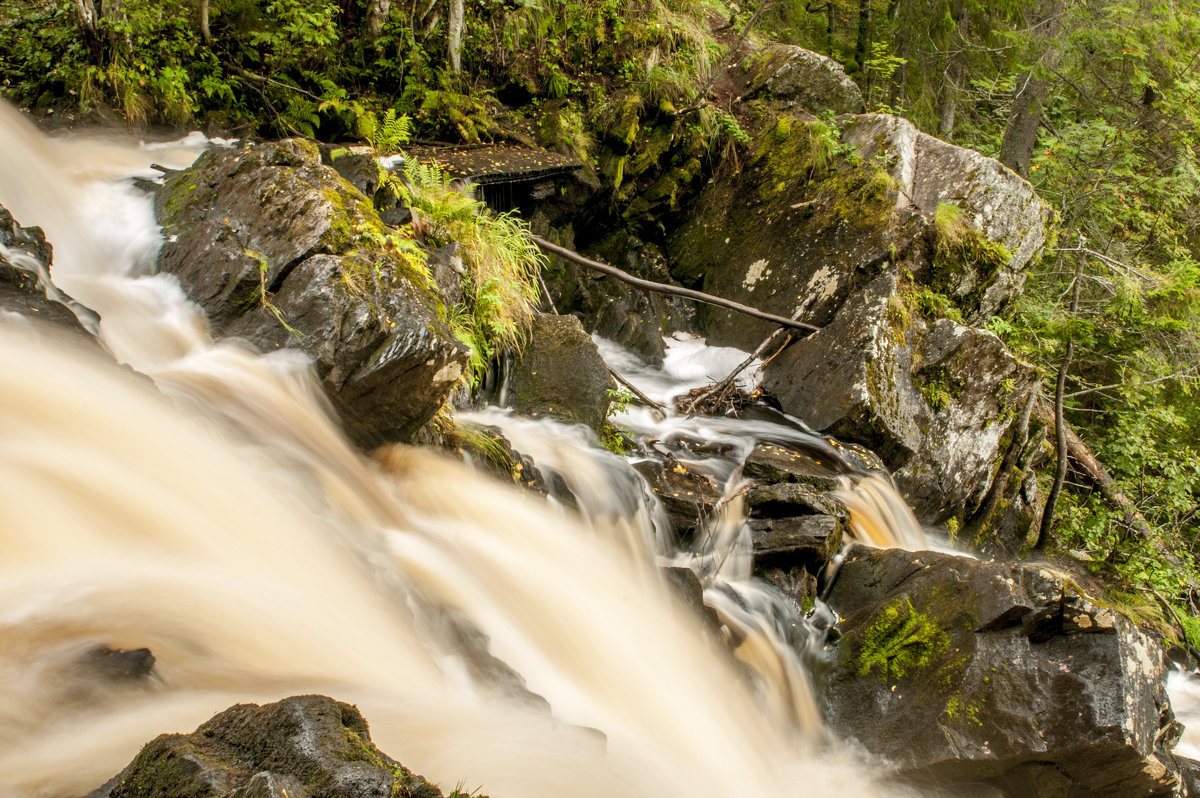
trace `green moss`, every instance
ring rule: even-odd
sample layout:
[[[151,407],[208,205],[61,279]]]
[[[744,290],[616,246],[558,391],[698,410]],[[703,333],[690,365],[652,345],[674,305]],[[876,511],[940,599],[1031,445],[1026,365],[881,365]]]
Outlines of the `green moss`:
[[[899,347],[907,344],[907,332],[911,322],[911,314],[906,304],[900,296],[893,294],[888,297],[885,315],[891,329],[892,342]]]
[[[578,111],[562,103],[557,103],[548,107],[539,119],[535,131],[537,143],[544,148],[552,149],[586,163],[590,160],[594,144],[586,129],[581,115]]]
[[[640,115],[643,104],[642,98],[637,95],[628,95],[618,101],[611,118],[606,127],[606,142],[618,153],[627,153],[634,147],[641,129]]]
[[[948,203],[941,203],[937,208],[934,218],[934,244],[928,284],[931,289],[951,297],[958,308],[968,314],[978,310],[984,294],[1002,268],[1012,261],[1012,253],[1004,244],[992,241],[981,231],[965,222],[961,207]],[[975,273],[974,286],[969,292],[959,293],[966,271]]]
[[[384,757],[375,746],[354,730],[343,726],[345,744],[341,752],[341,758],[347,762],[360,762],[391,773],[393,778],[391,793],[392,798],[400,798],[407,795],[414,780],[412,774],[402,766]]]
[[[161,222],[164,227],[171,227],[180,212],[191,200],[199,186],[199,169],[188,169],[173,177],[164,188],[165,198]]]
[[[421,125],[446,133],[455,133],[462,141],[472,144],[491,139],[500,131],[500,127],[492,117],[488,103],[490,96],[486,93],[463,94],[446,90],[425,92],[415,118]]]
[[[917,612],[908,596],[904,596],[883,609],[863,634],[856,655],[856,671],[861,677],[873,673],[884,682],[907,676],[917,675],[933,666],[949,649],[950,637],[927,615]]]
[[[604,421],[597,432],[601,446],[617,455],[624,456],[628,455],[634,451],[635,445],[628,435],[626,430],[610,421]]]
[[[983,723],[979,717],[979,713],[982,708],[983,702],[982,698],[978,698],[974,701],[968,700],[959,695],[953,695],[946,704],[945,714],[949,719],[962,725],[968,725],[982,727]]]
[[[954,403],[960,402],[966,386],[965,380],[960,376],[952,372],[943,365],[935,364],[920,369],[914,376],[914,381],[929,407],[936,411],[944,410]]]
[[[765,173],[764,194],[784,192],[800,178],[811,179],[824,176],[832,163],[838,140],[836,129],[822,122],[808,122],[791,117],[780,117],[762,137],[754,157],[761,163]]]

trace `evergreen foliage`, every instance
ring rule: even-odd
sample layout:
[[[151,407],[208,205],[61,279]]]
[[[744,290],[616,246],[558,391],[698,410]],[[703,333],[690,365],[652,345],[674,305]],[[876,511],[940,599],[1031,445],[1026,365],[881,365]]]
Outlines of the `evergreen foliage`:
[[[847,67],[873,110],[902,114],[930,133],[996,156],[1029,179],[1060,216],[1059,237],[1032,271],[1019,307],[988,325],[1017,353],[1054,375],[1068,339],[1076,351],[1066,393],[1066,417],[1112,473],[1154,532],[1149,542],[1088,489],[1070,488],[1061,502],[1051,544],[1089,559],[1140,596],[1161,596],[1194,613],[1198,578],[1191,554],[1200,529],[1200,238],[1200,55],[1200,0],[826,0],[820,3],[778,0],[766,7],[758,32],[829,55]],[[114,111],[132,123],[210,123],[219,129],[369,141],[382,150],[396,149],[411,135],[481,142],[516,129],[593,164],[616,208],[655,183],[667,211],[722,163],[738,168],[753,120],[699,97],[728,44],[756,9],[713,0],[482,0],[466,9],[460,72],[448,66],[453,39],[441,0],[7,0],[0,24],[0,89],[16,102],[36,108]],[[478,202],[450,190],[442,174],[412,165],[402,189],[431,236],[461,241],[475,271],[455,324],[481,358],[522,338],[525,308],[534,295],[529,270],[537,259],[512,218],[479,213]],[[837,151],[836,128],[822,122],[811,143],[814,176]],[[913,287],[914,306],[928,315],[955,312],[935,286]],[[950,207],[939,213],[940,247],[954,248],[961,232]],[[1068,310],[1076,270],[1083,276],[1078,311]],[[487,238],[505,243],[500,255],[488,252]],[[645,202],[615,213],[645,213]]]

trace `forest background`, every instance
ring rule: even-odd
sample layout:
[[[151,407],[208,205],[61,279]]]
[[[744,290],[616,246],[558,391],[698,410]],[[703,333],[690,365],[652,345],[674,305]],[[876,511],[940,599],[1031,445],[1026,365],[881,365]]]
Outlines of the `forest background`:
[[[387,145],[388,121],[408,114],[418,139],[473,142],[508,138],[552,146],[594,166],[607,203],[626,207],[638,192],[637,171],[687,160],[691,187],[736,169],[757,121],[742,107],[712,100],[712,79],[745,38],[797,44],[838,60],[863,91],[868,110],[903,115],[930,133],[997,158],[1030,181],[1058,213],[1057,236],[1033,269],[1020,303],[988,324],[1016,354],[1041,368],[1047,398],[1062,372],[1064,416],[1098,456],[1136,509],[1137,520],[1070,476],[1040,549],[1070,553],[1107,578],[1128,612],[1173,620],[1200,649],[1195,551],[1200,524],[1200,234],[1200,2],[1065,0],[770,0],[743,6],[731,0],[0,0],[0,91],[44,120],[108,118],[133,127],[195,127],[238,136],[300,136]]]

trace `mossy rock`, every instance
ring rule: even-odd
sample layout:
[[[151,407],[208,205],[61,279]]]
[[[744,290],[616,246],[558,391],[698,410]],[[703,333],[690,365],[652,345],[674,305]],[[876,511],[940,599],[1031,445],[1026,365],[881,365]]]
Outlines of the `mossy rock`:
[[[166,734],[151,741],[123,771],[87,798],[231,798],[249,795],[252,781],[266,789],[273,783],[294,786],[287,794],[296,795],[295,784],[310,798],[441,798],[442,791],[382,752],[371,742],[367,723],[355,707],[321,696],[300,696],[261,706],[252,704],[236,705],[212,718],[190,735]]]
[[[861,162],[842,146],[840,128],[812,117],[767,113],[753,152],[739,175],[710,183],[667,245],[673,275],[679,282],[783,316],[790,316],[807,300],[810,306],[801,319],[816,325],[825,325],[850,293],[909,248],[921,230],[909,227],[897,209],[897,185],[888,171],[875,162]],[[770,324],[708,307],[701,310],[701,322],[713,343],[752,349],[773,330]]]
[[[830,111],[836,114],[860,113],[864,107],[861,89],[847,75],[842,66],[832,59],[794,45],[774,44],[745,58],[730,71],[742,97],[765,96],[788,108],[799,108],[815,113]]]
[[[893,763],[903,776],[923,786],[934,785],[952,795],[979,795],[986,787],[1006,795],[1082,798],[1173,795],[1172,760],[1159,745],[1172,723],[1164,686],[1165,658],[1158,646],[1127,621],[1081,592],[1070,579],[1043,567],[989,563],[931,552],[884,551],[855,547],[843,565],[828,600],[840,617],[836,663],[823,682],[833,727]],[[1059,776],[1053,782],[1030,777],[1048,763]]]
[[[572,316],[537,314],[534,318],[529,342],[514,365],[508,391],[511,406],[519,413],[536,417],[548,417],[571,423],[582,423],[596,432],[606,418],[610,401],[608,391],[613,381],[595,344],[577,319]]]
[[[245,338],[263,350],[295,348],[311,357],[326,391],[344,419],[348,433],[363,446],[412,438],[440,407],[462,373],[468,352],[449,330],[442,295],[409,231],[384,225],[371,201],[330,167],[322,164],[319,149],[310,142],[292,139],[239,149],[214,148],[204,153],[192,167],[168,177],[155,207],[168,238],[159,254],[159,270],[177,275],[187,295],[205,309],[215,333]]]

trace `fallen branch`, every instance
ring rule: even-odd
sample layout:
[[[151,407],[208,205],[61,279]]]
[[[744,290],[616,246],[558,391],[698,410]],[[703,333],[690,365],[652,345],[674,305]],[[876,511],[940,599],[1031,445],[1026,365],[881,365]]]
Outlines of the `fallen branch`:
[[[763,340],[755,350],[723,379],[705,391],[695,396],[683,411],[688,414],[693,414],[700,403],[709,401],[711,397],[723,398],[724,394],[735,381],[737,377],[768,349],[780,336],[785,334],[785,328],[780,328]],[[811,305],[815,299],[815,294],[805,300],[792,316],[793,320],[803,314]],[[787,347],[786,340],[781,348]]]
[[[616,382],[627,389],[641,402],[652,409],[657,414],[659,422],[667,415],[664,407],[646,395],[614,369],[606,364],[607,370]],[[535,274],[548,306],[555,316],[560,315],[557,309],[552,296],[539,269]]]
[[[621,385],[627,389],[639,400],[644,404],[652,409],[658,415],[660,422],[666,415],[666,409],[660,404],[656,402],[645,394],[610,366],[607,366],[608,370],[611,376]]]
[[[753,308],[733,301],[691,289],[656,282],[635,277],[620,269],[587,258],[573,251],[534,235],[530,235],[531,240],[544,251],[559,256],[583,266],[615,278],[632,286],[650,291],[678,296],[731,310],[785,327],[797,329],[806,334],[818,331],[820,328]]]

